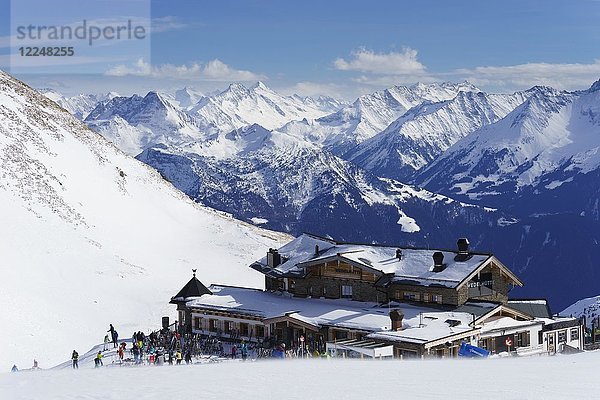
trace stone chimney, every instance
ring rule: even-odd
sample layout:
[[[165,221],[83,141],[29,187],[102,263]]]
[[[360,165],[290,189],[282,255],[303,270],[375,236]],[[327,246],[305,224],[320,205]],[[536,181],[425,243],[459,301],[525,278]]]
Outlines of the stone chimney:
[[[469,253],[469,244],[470,244],[467,238],[459,238],[457,242],[458,252],[459,255],[467,256]]]
[[[391,320],[391,330],[394,331],[399,331],[403,329],[403,320],[404,316],[403,312],[399,309],[395,309],[390,311],[389,315]]]
[[[274,268],[281,264],[281,255],[279,254],[277,249],[270,248],[267,254],[267,263],[270,268]]]
[[[432,257],[434,263],[433,272],[440,272],[444,270],[445,269],[444,262],[444,256],[442,252],[437,251],[435,252],[434,252]]]

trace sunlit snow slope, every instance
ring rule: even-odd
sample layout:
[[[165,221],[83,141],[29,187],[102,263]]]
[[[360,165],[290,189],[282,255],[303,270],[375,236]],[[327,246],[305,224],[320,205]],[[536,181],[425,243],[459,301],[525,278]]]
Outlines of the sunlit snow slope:
[[[6,370],[14,363],[27,367],[35,357],[44,368],[63,360],[75,348],[84,350],[103,338],[109,323],[113,323],[122,336],[130,336],[134,330],[153,328],[159,325],[161,316],[173,313],[167,301],[191,278],[191,268],[198,268],[198,277],[206,284],[214,282],[260,287],[263,283],[262,276],[245,267],[269,248],[287,240],[285,236],[256,228],[195,204],[165,181],[153,169],[127,156],[45,97],[0,71],[0,291],[0,370]]]

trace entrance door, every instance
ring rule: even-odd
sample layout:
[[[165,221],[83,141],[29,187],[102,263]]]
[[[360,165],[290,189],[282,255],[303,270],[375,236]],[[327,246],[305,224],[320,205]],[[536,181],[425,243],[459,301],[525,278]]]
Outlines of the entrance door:
[[[555,337],[555,333],[551,333],[549,334],[548,335],[548,352],[553,353],[557,352],[556,351],[556,347],[555,344],[556,340]]]

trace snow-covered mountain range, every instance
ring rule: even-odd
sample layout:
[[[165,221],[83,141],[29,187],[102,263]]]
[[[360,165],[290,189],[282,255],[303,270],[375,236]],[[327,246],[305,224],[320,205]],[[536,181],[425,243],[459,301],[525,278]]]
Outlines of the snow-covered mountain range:
[[[2,339],[0,369],[7,371],[13,363],[26,366],[35,358],[46,367],[65,359],[74,348],[84,350],[103,338],[109,323],[113,323],[122,336],[130,336],[133,331],[159,326],[161,316],[174,314],[167,301],[191,278],[191,268],[198,268],[198,277],[206,283],[216,282],[263,287],[263,277],[246,267],[250,261],[261,256],[266,248],[278,246],[289,237],[238,221],[225,214],[199,205],[177,190],[150,167],[126,155],[53,102],[7,74],[0,72],[0,227],[1,279],[0,286],[0,335]]]
[[[477,248],[493,251],[524,278],[527,284],[517,295],[547,296],[560,308],[583,296],[598,293],[592,282],[596,275],[592,255],[599,243],[600,188],[598,116],[600,84],[579,92],[563,92],[541,86],[510,94],[485,93],[469,83],[439,83],[398,86],[362,96],[350,104],[332,99],[315,99],[280,95],[261,82],[248,87],[236,83],[213,95],[191,94],[189,90],[173,95],[155,93],[100,102],[85,120],[87,124],[125,151],[152,166],[193,199],[257,224],[293,233],[308,231],[345,239],[444,246],[452,246],[457,235],[468,235]],[[565,278],[570,286],[585,293],[576,294],[563,290]]]

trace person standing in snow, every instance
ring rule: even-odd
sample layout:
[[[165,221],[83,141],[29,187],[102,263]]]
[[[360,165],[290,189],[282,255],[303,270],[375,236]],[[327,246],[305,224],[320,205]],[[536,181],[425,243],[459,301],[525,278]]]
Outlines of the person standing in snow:
[[[237,348],[235,344],[234,344],[231,350],[231,353],[232,359],[236,359],[237,352]]]
[[[247,345],[243,339],[242,341],[241,348],[242,360],[245,361],[246,361],[248,354],[248,349]]]
[[[101,351],[99,351],[95,359],[95,366],[96,368],[102,366],[103,366],[102,357],[103,357]]]
[[[176,357],[176,364],[179,365],[180,365],[183,357],[182,358],[182,354],[180,350],[177,350],[175,357]]]
[[[115,330],[114,330],[112,338],[113,342],[113,348],[115,348],[117,347],[118,337],[118,332]]]
[[[110,341],[108,333],[106,336],[105,334],[104,341],[104,346],[103,351],[106,351],[108,346],[108,344]]]
[[[72,357],[72,368],[74,369],[78,369],[78,360],[79,356],[76,350],[73,350]]]
[[[115,337],[115,329],[111,323],[109,329],[107,332],[110,332],[111,338],[113,342],[113,348],[115,348],[117,347]]]
[[[11,367],[11,372],[18,372],[18,369],[16,365],[13,365],[12,369]]]

